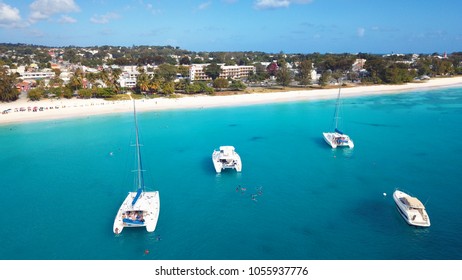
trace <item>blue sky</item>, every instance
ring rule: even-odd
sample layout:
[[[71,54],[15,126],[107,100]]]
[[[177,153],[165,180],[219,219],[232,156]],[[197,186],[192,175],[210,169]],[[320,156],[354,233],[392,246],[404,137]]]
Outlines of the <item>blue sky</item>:
[[[121,46],[144,45],[170,45],[193,51],[262,51],[272,53],[310,53],[314,52],[327,53],[359,52],[374,53],[437,53],[462,51],[462,24],[461,19],[462,1],[458,0],[255,0],[188,0],[182,1],[160,0],[0,0],[0,42],[36,44],[50,46],[94,46],[106,45]]]

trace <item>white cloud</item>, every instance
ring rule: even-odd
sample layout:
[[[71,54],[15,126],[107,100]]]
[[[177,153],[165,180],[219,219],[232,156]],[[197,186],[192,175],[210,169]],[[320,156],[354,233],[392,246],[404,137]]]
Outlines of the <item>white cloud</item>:
[[[287,7],[290,5],[290,1],[288,0],[257,0],[255,4],[255,8],[260,9],[265,9],[276,8]]]
[[[64,15],[63,14],[59,20],[60,23],[76,23],[77,21],[77,20],[71,17]]]
[[[80,11],[80,9],[74,1],[75,0],[36,0],[29,5],[31,12],[30,18],[29,18],[31,22],[35,22],[41,20],[45,20],[49,18],[55,14],[65,13],[76,12]]]
[[[20,24],[21,20],[20,11],[16,8],[0,2],[0,27],[14,27]]]
[[[211,1],[207,1],[209,2],[205,2],[200,4],[197,9],[200,10],[204,10],[208,8],[212,3]]]
[[[399,32],[400,30],[400,29],[393,27],[374,26],[373,25],[370,29],[371,31],[378,32],[389,32],[387,33],[394,32]]]
[[[269,9],[282,8],[286,8],[290,6],[292,4],[305,4],[310,3],[314,0],[256,0],[254,5],[256,9]]]
[[[162,11],[160,9],[156,9],[152,4],[146,4],[146,6],[145,6],[147,10],[151,12],[153,15],[157,15],[161,13]]]
[[[357,29],[357,36],[360,37],[364,37],[366,29],[365,31],[365,28],[361,27]]]
[[[109,23],[110,20],[116,19],[120,17],[119,15],[115,13],[110,12],[103,15],[95,15],[89,20],[93,23],[98,24],[105,24]]]

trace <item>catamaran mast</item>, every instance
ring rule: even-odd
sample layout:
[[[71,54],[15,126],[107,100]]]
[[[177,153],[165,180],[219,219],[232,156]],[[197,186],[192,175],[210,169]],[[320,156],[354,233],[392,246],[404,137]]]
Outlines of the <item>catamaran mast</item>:
[[[137,168],[136,173],[137,171],[137,191],[135,196],[131,204],[134,206],[144,191],[144,180],[142,172],[142,163],[140,150],[139,137],[137,120],[136,113],[135,100],[133,100],[134,108],[134,118],[135,122],[136,138],[136,150]]]
[[[340,84],[337,98],[335,111],[334,115],[335,129],[336,131],[338,128],[339,113],[340,101],[340,97],[341,85],[341,81]]]
[[[142,173],[142,165],[140,149],[139,136],[137,119],[136,114],[135,100],[133,98],[134,110],[135,129],[136,131],[136,151],[137,167],[137,171],[136,169],[137,175],[137,185],[138,189],[144,189],[144,179]]]

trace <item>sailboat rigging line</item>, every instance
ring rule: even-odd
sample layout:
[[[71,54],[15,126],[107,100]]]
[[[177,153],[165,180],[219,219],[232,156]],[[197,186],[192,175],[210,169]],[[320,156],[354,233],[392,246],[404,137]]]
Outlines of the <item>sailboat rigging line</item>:
[[[337,97],[335,109],[334,114],[334,129],[337,129],[338,127],[339,114],[340,106],[340,100],[341,86],[341,82],[339,88],[339,89]]]
[[[138,125],[137,121],[136,110],[135,100],[133,98],[134,112],[135,129],[136,135],[136,145],[137,165],[137,174],[138,172],[137,183],[138,189],[143,189],[144,191],[144,179],[142,171],[143,170],[140,150],[139,135]]]

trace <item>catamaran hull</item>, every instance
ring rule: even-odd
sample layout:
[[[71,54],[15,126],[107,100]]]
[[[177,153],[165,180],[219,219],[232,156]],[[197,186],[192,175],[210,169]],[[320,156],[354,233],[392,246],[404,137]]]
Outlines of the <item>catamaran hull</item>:
[[[326,132],[324,132],[323,135],[324,139],[328,145],[329,145],[333,148],[341,147],[345,147],[354,148],[354,144],[352,140],[350,139],[348,135],[336,133]],[[342,138],[346,139],[341,141],[336,141],[336,139],[340,139]]]
[[[160,211],[160,200],[158,190],[153,192],[143,192],[141,196],[138,199],[134,206],[132,206],[132,202],[138,192],[129,192],[126,198],[119,209],[115,218],[113,228],[113,232],[116,234],[120,234],[125,227],[145,227],[148,232],[153,232],[155,231]]]
[[[233,160],[230,162],[222,162],[220,156],[220,151],[214,151],[212,155],[212,159],[214,167],[217,173],[221,173],[222,170],[227,169],[234,169],[238,172],[242,172],[242,162],[240,157],[236,152],[233,156]]]
[[[223,164],[218,161],[214,161],[214,167],[217,173],[221,173],[222,170],[227,169],[235,169],[237,172],[241,172],[242,170],[242,164],[237,164],[227,165]]]

